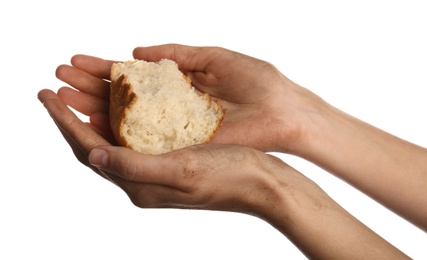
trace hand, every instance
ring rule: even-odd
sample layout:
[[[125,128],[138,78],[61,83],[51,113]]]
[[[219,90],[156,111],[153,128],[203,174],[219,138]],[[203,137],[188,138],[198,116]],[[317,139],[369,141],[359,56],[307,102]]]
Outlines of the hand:
[[[109,142],[97,133],[97,128],[90,124],[83,123],[53,91],[41,90],[38,96],[70,145],[79,161],[116,184],[126,192],[134,204],[140,207],[154,208],[163,207],[218,210],[248,213],[262,218],[275,227],[290,239],[307,257],[332,258],[369,258],[376,259],[380,257],[390,258],[405,257],[402,253],[346,212],[314,183],[278,159],[251,148],[229,145],[196,145],[161,155],[155,156],[141,154],[127,148],[111,146]],[[360,238],[355,243],[354,237]]]
[[[301,175],[279,160],[254,149],[240,146],[224,145],[202,145],[190,147],[159,156],[151,156],[142,154],[123,147],[115,147],[97,133],[95,128],[88,124],[82,122],[55,93],[49,90],[41,90],[39,94],[39,98],[46,108],[74,152],[79,161],[99,174],[115,183],[126,192],[134,204],[140,207],[153,208],[161,207],[192,208],[243,212],[255,215],[265,215],[266,207],[274,207],[274,202],[272,194],[279,190],[273,173],[281,171],[288,172],[291,179],[299,180],[305,180]]]
[[[304,128],[311,126],[310,114],[318,109],[316,105],[325,103],[312,93],[292,82],[283,75],[271,64],[248,56],[221,48],[213,47],[193,47],[171,44],[158,46],[136,48],[133,53],[135,58],[150,61],[155,61],[165,58],[175,60],[179,65],[180,70],[190,77],[194,86],[198,89],[220,99],[227,111],[222,126],[211,142],[216,143],[236,144],[250,146],[265,151],[280,151],[294,153],[295,147],[299,147],[299,140],[304,139]]]
[[[338,176],[425,230],[427,226],[425,219],[426,212],[420,210],[425,203],[425,183],[425,163],[426,149],[414,145],[392,136],[346,114],[331,106],[309,91],[297,85],[286,78],[270,64],[247,56],[220,48],[210,47],[191,47],[179,45],[164,45],[144,48],[140,47],[134,50],[134,57],[151,61],[167,58],[177,61],[181,70],[191,78],[195,87],[220,99],[228,111],[223,124],[211,143],[241,144],[265,151],[279,151],[294,154],[312,162]],[[115,143],[110,130],[108,117],[109,97],[109,76],[111,65],[115,62],[88,56],[76,55],[71,60],[72,66],[63,65],[57,68],[57,77],[75,88],[59,88],[58,95],[63,102],[90,117],[90,127],[111,144]],[[407,190],[405,194],[389,192],[396,189]],[[411,162],[410,173],[412,177],[408,178],[408,166],[407,162]],[[391,176],[394,184],[389,181],[383,182]]]

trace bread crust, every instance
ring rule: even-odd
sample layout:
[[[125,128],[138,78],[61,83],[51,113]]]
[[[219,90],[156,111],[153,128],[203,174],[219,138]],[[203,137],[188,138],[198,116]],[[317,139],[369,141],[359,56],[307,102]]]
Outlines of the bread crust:
[[[213,138],[222,125],[225,115],[226,110],[221,104],[219,99],[215,99],[206,93],[202,95],[208,102],[212,102],[216,103],[217,106],[219,111],[221,114],[221,116],[217,122],[215,127],[211,134],[212,135],[209,135],[203,143],[204,144],[206,144],[210,142]],[[191,86],[191,81],[189,78],[189,83]]]
[[[124,118],[126,117],[126,114],[132,107],[136,102],[137,98],[135,94],[132,86],[128,83],[126,75],[121,75],[117,81],[112,81],[110,88],[110,106],[109,113],[110,123],[111,129],[116,140],[119,144],[123,146],[130,147],[130,145],[125,138],[122,131]]]

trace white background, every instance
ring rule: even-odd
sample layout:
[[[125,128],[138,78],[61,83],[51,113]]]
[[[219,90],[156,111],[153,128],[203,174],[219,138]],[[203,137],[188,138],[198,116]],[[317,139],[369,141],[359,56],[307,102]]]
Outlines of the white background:
[[[125,1],[29,1],[2,1],[0,6],[1,126],[2,144],[0,190],[0,259],[287,259],[304,259],[303,255],[281,234],[262,220],[241,214],[184,210],[151,210],[135,208],[122,191],[79,164],[37,98],[37,92],[43,88],[58,89],[62,84],[53,74],[59,64],[68,63],[72,55],[80,53],[118,60],[130,60],[133,47],[167,43],[221,46],[269,61],[294,81],[310,89],[338,108],[402,138],[427,147],[426,99],[427,77],[427,9],[422,1],[244,1]],[[289,156],[281,156],[284,160],[314,180],[346,209],[383,237],[415,259],[427,259],[427,234],[418,229],[326,172],[302,160]]]

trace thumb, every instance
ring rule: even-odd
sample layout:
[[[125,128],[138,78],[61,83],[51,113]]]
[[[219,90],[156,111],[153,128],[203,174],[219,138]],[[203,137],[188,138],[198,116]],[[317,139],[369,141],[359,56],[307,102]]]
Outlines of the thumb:
[[[92,149],[89,155],[89,162],[94,166],[129,181],[175,186],[176,177],[182,167],[179,167],[179,163],[169,156],[155,155],[146,155],[132,150],[128,148],[115,146],[99,146],[93,149]]]

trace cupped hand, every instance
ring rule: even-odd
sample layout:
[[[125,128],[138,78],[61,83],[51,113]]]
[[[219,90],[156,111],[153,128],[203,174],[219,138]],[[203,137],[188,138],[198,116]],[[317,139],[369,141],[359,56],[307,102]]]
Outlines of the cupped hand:
[[[314,94],[289,80],[270,63],[229,50],[217,47],[194,47],[172,44],[144,47],[139,47],[134,50],[133,54],[135,58],[150,61],[155,61],[165,58],[174,60],[178,63],[180,70],[190,77],[194,86],[201,91],[220,99],[227,111],[222,126],[212,141],[214,143],[236,144],[250,146],[263,151],[271,151],[292,152],[292,149],[302,137],[303,129],[307,124],[307,111],[313,110],[312,103],[313,99],[319,99]]]
[[[113,146],[105,139],[89,124],[82,122],[52,90],[41,90],[38,96],[74,152],[79,161],[99,174],[116,184],[125,191],[133,203],[139,207],[150,208],[168,207],[219,210],[249,213],[255,215],[265,214],[273,206],[278,191],[282,192],[278,175],[283,174],[289,174],[289,180],[298,179],[302,176],[278,159],[251,148],[241,146],[216,144],[198,145],[156,156],[145,155],[123,147]]]

